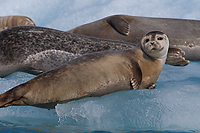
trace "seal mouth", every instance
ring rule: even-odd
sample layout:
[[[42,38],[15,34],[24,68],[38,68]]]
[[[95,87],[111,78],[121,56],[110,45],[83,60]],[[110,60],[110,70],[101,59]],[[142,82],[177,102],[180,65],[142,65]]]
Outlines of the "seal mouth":
[[[161,51],[165,48],[163,46],[161,49],[153,48],[150,50],[153,51],[157,50]]]
[[[158,50],[156,48],[152,48],[151,51],[153,51]]]

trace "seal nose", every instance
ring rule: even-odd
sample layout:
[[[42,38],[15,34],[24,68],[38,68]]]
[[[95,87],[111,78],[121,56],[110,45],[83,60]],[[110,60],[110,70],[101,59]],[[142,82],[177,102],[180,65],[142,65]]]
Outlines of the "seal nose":
[[[151,45],[154,45],[154,42],[150,42]]]

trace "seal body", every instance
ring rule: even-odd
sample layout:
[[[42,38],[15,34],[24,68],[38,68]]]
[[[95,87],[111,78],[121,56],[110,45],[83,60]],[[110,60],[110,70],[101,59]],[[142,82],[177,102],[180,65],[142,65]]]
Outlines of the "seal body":
[[[43,72],[47,71],[60,65],[60,63],[65,63],[72,59],[84,54],[99,51],[114,50],[118,50],[132,48],[137,46],[137,44],[126,42],[109,40],[91,37],[70,33],[65,32],[52,29],[39,27],[35,26],[21,26],[19,27],[14,27],[0,32],[0,77],[4,77],[12,73],[17,71],[21,71],[33,74],[39,74]],[[71,58],[64,58],[68,55]],[[63,52],[67,52],[64,55],[62,57]],[[52,52],[46,52],[50,50]],[[48,65],[52,63],[54,65]]]
[[[27,105],[50,109],[55,107],[56,104],[61,103],[65,103],[70,101],[79,99],[87,97],[93,97],[100,96],[108,94],[119,91],[133,89],[151,89],[155,87],[154,83],[155,83],[161,71],[166,59],[169,43],[167,36],[163,33],[159,32],[151,32],[144,36],[140,44],[136,47],[130,49],[117,51],[106,51],[87,54],[77,58],[64,65],[40,75],[34,78],[27,82],[15,87],[12,89],[0,95],[0,107],[4,107],[16,105]]]
[[[84,36],[65,32],[52,29],[33,26],[21,26],[19,27],[13,27],[3,31],[0,34],[0,77],[4,77],[14,72],[19,71],[27,72],[33,74],[40,74],[40,73],[51,69],[60,65],[60,63],[66,61],[67,62],[73,58],[77,57],[77,55],[82,55],[88,53],[99,51],[112,50],[117,50],[131,48],[136,45],[136,44],[107,40]],[[48,65],[54,61],[53,67],[49,66],[46,68],[44,68],[45,64]],[[67,52],[63,57],[62,52]],[[41,64],[41,60],[45,61],[42,65]],[[64,58],[68,55],[71,58]],[[50,50],[52,52],[46,52]],[[37,68],[34,67],[37,66]]]
[[[198,54],[200,50],[200,39],[199,41],[200,31],[199,27],[200,25],[200,21],[196,20],[177,19],[163,18],[157,18],[143,17],[123,15],[113,15],[115,16],[110,16],[97,21],[93,22],[80,26],[68,31],[68,32],[73,33],[96,37],[102,38],[122,41],[134,43],[138,43],[143,35],[148,32],[153,30],[157,30],[165,32],[168,36],[170,41],[170,48],[173,47],[173,48],[174,49],[169,49],[169,54],[167,55],[174,57],[175,59],[177,55],[177,62],[174,62],[172,58],[171,62],[175,65],[178,63],[182,64],[187,63],[181,56],[183,56],[185,51],[185,58],[189,60],[200,60],[200,55]],[[178,50],[177,52],[174,48],[179,48],[183,50],[184,51]]]
[[[4,17],[0,17],[0,31],[4,30],[8,28],[10,28],[16,26],[35,26],[35,24],[29,17],[23,16],[6,16]]]

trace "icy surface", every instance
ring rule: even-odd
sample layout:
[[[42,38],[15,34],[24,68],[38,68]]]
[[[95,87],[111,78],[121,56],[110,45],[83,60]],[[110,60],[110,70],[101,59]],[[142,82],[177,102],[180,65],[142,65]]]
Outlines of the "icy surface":
[[[56,110],[46,110],[33,107],[11,107],[0,109],[0,127],[3,125],[10,125],[7,123],[13,123],[14,125],[37,125],[41,126],[50,125],[61,127],[86,127],[95,130],[114,130],[118,129],[135,130],[139,129],[162,130],[200,130],[200,116],[199,112],[200,108],[200,62],[191,62],[187,67],[177,67],[165,65],[163,70],[157,82],[157,88],[153,90],[134,90],[119,92],[97,98],[87,98],[56,106]],[[110,15],[119,14],[123,14],[139,16],[176,18],[182,18],[199,20],[200,5],[200,1],[196,0],[167,0],[163,1],[157,0],[124,0],[126,1],[118,0],[50,0],[46,1],[36,0],[0,0],[0,16],[13,15],[22,15],[29,16],[37,25],[66,31],[80,25],[100,19]],[[0,78],[0,93],[2,93],[9,89],[34,77],[35,76],[20,72],[17,72],[5,78]]]
[[[199,113],[200,107],[200,89],[199,91],[200,85],[199,83],[200,79],[200,72],[199,70],[200,62],[192,62],[187,67],[177,67],[165,65],[163,70],[157,82],[157,88],[153,90],[132,90],[119,92],[101,97],[93,98],[87,98],[65,104],[60,104],[56,106],[56,110],[48,110],[31,107],[11,107],[0,109],[0,121],[5,121],[18,124],[39,125],[50,125],[69,126],[87,127],[92,130],[95,129],[107,130],[118,129],[133,129],[170,130],[200,130],[200,117]],[[1,87],[2,85],[1,93],[16,85],[24,82],[34,77],[35,76],[19,72],[11,75],[5,78],[0,79]]]
[[[157,88],[153,90],[145,90],[127,91],[119,92],[109,95],[98,98],[89,98],[60,105],[57,106],[56,111],[60,119],[60,124],[70,124],[73,120],[75,124],[88,126],[91,128],[95,127],[101,129],[103,128],[108,129],[124,128],[145,129],[167,130],[172,129],[180,130],[181,129],[200,129],[199,122],[200,124],[200,117],[199,113],[200,107],[200,83],[199,85],[200,77],[200,73],[199,71],[200,63],[196,62],[191,62],[190,66],[184,67],[176,67],[165,65],[164,69],[159,78],[157,82]]]

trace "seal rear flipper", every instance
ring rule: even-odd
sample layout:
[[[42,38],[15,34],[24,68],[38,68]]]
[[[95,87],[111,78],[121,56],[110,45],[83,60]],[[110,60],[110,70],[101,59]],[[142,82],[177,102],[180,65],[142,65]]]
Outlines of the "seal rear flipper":
[[[129,24],[123,17],[119,16],[115,15],[117,16],[112,16],[107,18],[107,22],[118,32],[126,36],[128,36],[130,31],[130,25]]]
[[[21,98],[28,92],[28,87],[26,85],[22,84],[18,86],[17,86],[10,90],[0,95],[0,108],[11,106],[18,105],[26,105],[22,100]]]
[[[25,23],[26,21],[25,25],[30,26],[36,26],[34,22],[32,22],[34,21],[29,18],[27,16],[24,20]]]
[[[175,66],[185,66],[189,64],[189,62],[187,59],[186,61],[184,57],[182,57],[186,54],[185,53],[182,49],[174,47],[170,47],[168,53],[166,61],[166,65],[167,64]]]

